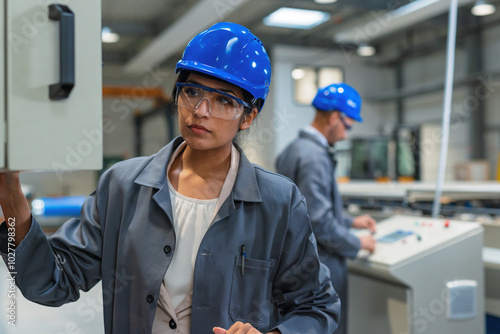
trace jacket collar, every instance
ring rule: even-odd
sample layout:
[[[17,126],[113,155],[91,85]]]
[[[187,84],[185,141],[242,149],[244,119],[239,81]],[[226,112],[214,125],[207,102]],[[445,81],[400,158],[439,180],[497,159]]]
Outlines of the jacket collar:
[[[168,188],[165,183],[166,179],[166,170],[170,157],[177,147],[183,142],[183,137],[177,137],[155,154],[152,159],[135,180],[135,183],[148,187],[159,189],[164,189],[168,192]],[[241,148],[235,144],[241,155],[238,171],[231,197],[235,200],[251,202],[261,202],[262,200],[256,176],[254,167],[245,156]]]
[[[326,151],[332,163],[334,168],[336,168],[336,166],[337,162],[335,158],[335,154],[333,146],[327,145],[329,146],[325,146],[317,137],[310,133],[306,131],[301,130],[299,133],[299,137],[304,139],[313,141],[316,144]]]
[[[233,190],[233,198],[236,200],[251,202],[262,202],[262,199],[258,184],[254,165],[249,161],[240,147],[236,144],[234,144],[240,153],[240,160],[238,172]]]
[[[165,183],[166,179],[166,170],[170,156],[175,150],[183,141],[182,137],[177,137],[173,140],[154,155],[153,155],[151,160],[135,180],[135,183],[148,187],[157,189],[161,189]]]
[[[327,149],[328,147],[329,146],[325,146],[317,137],[310,133],[306,131],[300,129],[299,136],[301,138],[307,139],[312,141],[321,147]]]

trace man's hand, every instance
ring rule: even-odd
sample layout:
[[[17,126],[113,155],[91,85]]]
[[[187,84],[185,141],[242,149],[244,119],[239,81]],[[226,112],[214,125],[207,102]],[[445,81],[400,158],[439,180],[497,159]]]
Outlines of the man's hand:
[[[213,330],[214,334],[263,334],[254,328],[251,324],[247,323],[245,324],[241,322],[235,322],[228,330],[218,327],[214,327]],[[268,333],[266,334],[280,334],[280,332],[276,330]]]
[[[360,237],[361,247],[361,248],[366,250],[372,253],[375,251],[376,243],[375,239],[370,235],[364,235]]]
[[[376,232],[376,222],[371,216],[367,215],[363,215],[361,216],[355,217],[353,221],[352,227],[358,229],[367,229],[374,233]]]

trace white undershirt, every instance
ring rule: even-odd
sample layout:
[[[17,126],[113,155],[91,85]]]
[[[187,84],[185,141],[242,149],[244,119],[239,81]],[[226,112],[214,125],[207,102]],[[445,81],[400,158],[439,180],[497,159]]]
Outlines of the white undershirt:
[[[177,192],[173,187],[168,181],[173,212],[173,223],[176,235],[176,247],[172,261],[164,277],[164,284],[170,296],[173,307],[177,308],[184,299],[188,293],[192,291],[193,283],[193,274],[197,253],[202,240],[206,233],[211,223],[217,203],[218,198],[206,200],[195,199],[187,197]]]
[[[173,307],[176,309],[193,289],[194,268],[199,247],[204,237],[222,204],[228,197],[234,185],[239,165],[240,154],[234,145],[232,146],[230,166],[229,171],[218,198],[203,200],[191,198],[178,193],[171,184],[168,176],[168,172],[175,159],[186,148],[186,144],[184,141],[171,156],[167,169],[167,180],[170,192],[170,198],[172,206],[173,220],[174,229],[176,234],[176,246],[172,261],[164,277],[163,281]]]

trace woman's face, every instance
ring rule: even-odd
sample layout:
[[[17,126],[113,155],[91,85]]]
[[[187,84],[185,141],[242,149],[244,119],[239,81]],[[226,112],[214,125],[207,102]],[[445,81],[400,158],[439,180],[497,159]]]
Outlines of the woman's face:
[[[228,120],[214,117],[211,116],[209,108],[214,108],[214,106],[209,106],[209,100],[203,100],[195,110],[191,110],[178,106],[178,118],[181,135],[190,147],[195,150],[211,150],[230,146],[238,130],[243,130],[249,128],[253,120],[257,114],[257,109],[253,109],[250,115],[244,113],[237,118]],[[185,82],[217,89],[243,100],[243,95],[242,90],[238,87],[227,83],[191,73]]]

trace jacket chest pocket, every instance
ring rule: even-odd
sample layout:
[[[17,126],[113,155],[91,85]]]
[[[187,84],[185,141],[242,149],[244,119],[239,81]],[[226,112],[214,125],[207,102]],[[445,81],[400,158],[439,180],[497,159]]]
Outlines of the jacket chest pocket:
[[[272,259],[266,261],[248,258],[244,258],[244,264],[242,267],[242,260],[241,256],[236,256],[232,279],[229,312],[231,317],[234,322],[239,321],[246,323],[251,323],[256,328],[268,325],[270,317],[274,314],[274,305],[271,300],[272,290],[272,278],[270,274],[272,269],[275,265],[276,260]]]

